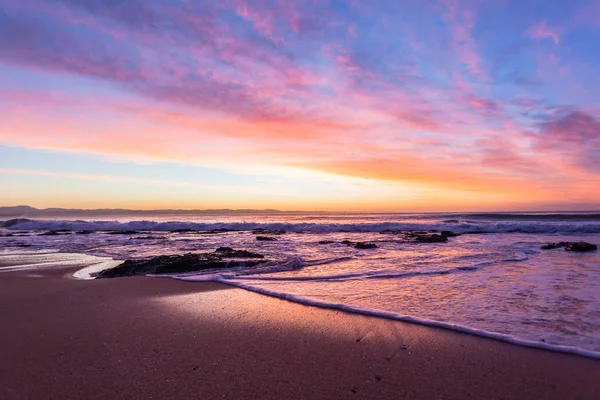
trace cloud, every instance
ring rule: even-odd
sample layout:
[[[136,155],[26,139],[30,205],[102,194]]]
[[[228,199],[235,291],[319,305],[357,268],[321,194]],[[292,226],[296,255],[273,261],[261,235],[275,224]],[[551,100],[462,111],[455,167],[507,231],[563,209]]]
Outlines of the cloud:
[[[559,110],[544,117],[542,121],[538,123],[538,131],[533,134],[537,149],[544,152],[555,153],[568,157],[573,163],[581,166],[589,172],[600,173],[600,119],[581,110],[564,109]]]
[[[294,167],[388,182],[405,182],[491,193],[520,195],[524,188],[533,187],[539,196],[549,196],[548,181],[558,187],[565,179],[586,180],[595,172],[597,119],[589,108],[563,96],[571,87],[556,79],[556,70],[565,75],[571,71],[564,65],[578,65],[557,48],[553,54],[526,53],[532,46],[527,37],[552,39],[558,44],[561,38],[543,22],[528,28],[523,22],[515,32],[506,28],[495,30],[499,24],[482,2],[446,0],[435,3],[408,1],[351,2],[262,0],[209,1],[5,0],[0,16],[0,65],[38,76],[38,88],[26,81],[9,83],[11,88],[22,86],[24,90],[0,92],[4,120],[0,130],[0,142],[20,146],[82,152],[148,160],[166,160],[201,165]],[[507,76],[514,85],[487,77],[490,55],[514,41],[515,54],[502,59],[496,76]],[[52,86],[53,77],[60,77],[61,85]],[[577,81],[586,88],[594,82]],[[0,83],[12,81],[7,73]],[[572,103],[569,111],[561,106]]]
[[[547,26],[546,22],[540,21],[533,25],[526,31],[526,35],[531,38],[536,39],[545,38],[549,38],[553,40],[556,45],[558,45],[560,41],[560,37],[558,33],[554,31]]]
[[[475,23],[476,14],[474,5],[466,2],[461,2],[458,0],[438,0],[445,10],[444,14],[449,26],[452,37],[451,45],[458,55],[460,59],[466,67],[468,72],[475,75],[479,75],[483,73],[480,57],[477,51],[477,44],[471,33]]]

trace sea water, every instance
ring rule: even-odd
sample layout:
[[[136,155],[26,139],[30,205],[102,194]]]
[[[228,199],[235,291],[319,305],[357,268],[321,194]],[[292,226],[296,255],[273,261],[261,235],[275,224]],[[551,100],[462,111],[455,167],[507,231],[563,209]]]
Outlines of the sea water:
[[[46,257],[50,254],[78,253],[98,257],[88,262],[97,270],[117,264],[106,260],[136,259],[160,255],[214,251],[217,247],[226,246],[264,254],[268,262],[258,267],[172,275],[171,278],[195,281],[218,281],[249,290],[307,304],[440,326],[496,338],[520,344],[600,357],[600,252],[574,253],[563,249],[541,250],[541,245],[551,242],[582,240],[600,245],[600,213],[400,214],[330,214],[326,213],[216,214],[192,216],[188,215],[147,216],[76,219],[27,219],[0,222],[0,261],[12,257]],[[381,232],[386,230],[409,231],[451,231],[463,234],[443,243],[408,243],[397,235]],[[286,234],[274,236],[276,241],[260,242],[250,230],[259,228],[286,230]],[[341,244],[345,240],[375,243],[378,248],[361,250]],[[180,229],[203,231],[219,229],[231,231],[207,233],[171,231]],[[49,230],[66,230],[58,235],[48,236],[40,235]],[[136,231],[126,234],[110,234],[106,231]],[[328,245],[319,241],[334,241]]]

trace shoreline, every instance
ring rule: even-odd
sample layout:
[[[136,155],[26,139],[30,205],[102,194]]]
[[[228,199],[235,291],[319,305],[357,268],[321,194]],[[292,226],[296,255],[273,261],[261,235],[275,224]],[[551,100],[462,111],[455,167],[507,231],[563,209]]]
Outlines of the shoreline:
[[[72,278],[75,267],[60,269],[22,270],[0,274],[0,309],[8,327],[0,331],[0,349],[4,357],[0,364],[0,399],[81,398],[312,398],[457,398],[571,398],[594,399],[600,397],[600,362],[589,358],[518,346],[499,341],[427,326],[312,307],[261,295],[218,283],[192,283],[175,280],[138,277],[91,281]]]
[[[452,323],[432,320],[389,312],[363,308],[340,304],[319,301],[304,297],[294,295],[290,295],[255,287],[227,279],[201,280],[154,275],[148,277],[157,278],[168,278],[197,283],[210,282],[219,283],[273,298],[320,309],[336,310],[350,314],[384,319],[442,329],[519,346],[527,348],[535,348],[558,353],[569,354],[592,359],[600,360],[600,351],[593,351],[573,346],[559,345],[542,342],[536,342],[500,333],[478,329]]]
[[[600,360],[600,351],[588,350],[579,347],[546,343],[533,341],[509,335],[452,323],[399,314],[393,312],[362,308],[348,305],[315,300],[306,297],[277,292],[245,284],[234,280],[220,279],[218,271],[214,274],[198,277],[181,276],[177,277],[168,274],[160,275],[146,275],[152,278],[165,278],[195,283],[217,283],[255,293],[272,298],[287,301],[293,303],[325,310],[334,310],[351,314],[421,325],[421,326],[437,328],[497,341],[527,348],[534,348],[554,352],[579,356],[592,359]],[[55,253],[68,258],[70,261],[80,265],[76,268],[70,265],[66,265],[62,268],[74,268],[68,278],[79,280],[94,280],[94,275],[99,271],[113,267],[123,261],[100,256],[93,256],[81,253]],[[32,264],[7,263],[0,257],[0,273],[5,272],[31,271],[36,269],[36,263]],[[63,258],[39,264],[38,268],[47,268],[52,265],[56,266],[67,260]]]

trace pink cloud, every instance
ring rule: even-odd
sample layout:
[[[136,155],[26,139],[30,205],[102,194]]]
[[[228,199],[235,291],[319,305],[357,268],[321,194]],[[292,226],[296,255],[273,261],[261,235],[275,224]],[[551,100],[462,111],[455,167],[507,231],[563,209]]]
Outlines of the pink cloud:
[[[547,26],[546,22],[540,21],[534,25],[526,31],[526,35],[531,38],[536,39],[544,38],[548,38],[553,39],[554,43],[558,45],[560,41],[560,37],[558,33],[554,31]]]
[[[481,75],[483,71],[481,64],[481,59],[477,51],[477,44],[471,33],[473,27],[476,19],[475,6],[472,2],[467,5],[456,0],[439,0],[439,2],[445,9],[444,15],[450,29],[452,36],[452,46],[459,58],[466,67],[468,72],[475,75]]]

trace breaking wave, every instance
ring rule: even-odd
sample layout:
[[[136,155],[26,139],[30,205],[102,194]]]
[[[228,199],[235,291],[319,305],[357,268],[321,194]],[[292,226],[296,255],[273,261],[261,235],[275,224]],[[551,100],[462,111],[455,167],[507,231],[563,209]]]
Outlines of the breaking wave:
[[[591,234],[600,233],[600,219],[597,214],[573,217],[560,214],[542,216],[538,218],[520,216],[508,218],[505,214],[484,214],[487,219],[469,214],[469,220],[455,219],[447,220],[416,221],[357,223],[325,223],[305,222],[293,223],[275,222],[271,223],[249,222],[215,222],[211,223],[176,221],[156,221],[146,220],[123,222],[116,221],[46,220],[16,219],[0,222],[0,227],[11,230],[60,230],[101,232],[106,231],[161,231],[165,232],[179,230],[208,231],[226,230],[241,231],[257,229],[284,230],[289,232],[324,233],[347,232],[378,232],[388,230],[396,231],[449,230],[459,233],[516,233],[539,234]],[[476,221],[471,220],[480,218]]]

